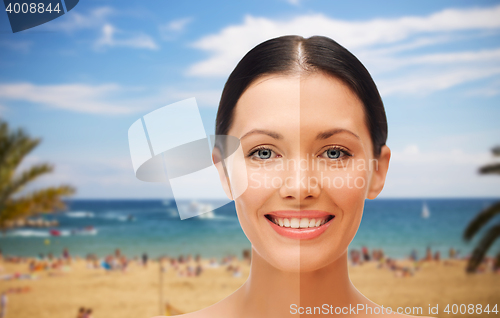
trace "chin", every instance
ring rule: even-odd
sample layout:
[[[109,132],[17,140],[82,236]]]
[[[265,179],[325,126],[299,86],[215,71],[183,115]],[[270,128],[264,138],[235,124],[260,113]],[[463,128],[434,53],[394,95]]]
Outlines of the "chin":
[[[284,272],[297,273],[301,273],[312,272],[323,268],[340,259],[343,254],[347,251],[347,246],[343,247],[335,247],[328,251],[318,246],[316,247],[304,247],[299,245],[284,247],[275,246],[273,249],[268,246],[264,249],[254,246],[254,248],[262,258],[276,269]]]
[[[316,249],[301,248],[300,259],[300,272],[303,273],[316,271],[321,269],[325,267],[338,260],[345,252],[347,248],[343,250],[337,249],[331,251],[327,251],[323,250],[319,251]]]
[[[256,246],[252,246],[259,254],[263,259],[271,265],[278,270],[285,272],[297,273],[300,272],[301,267],[300,260],[301,262],[300,253],[300,244],[289,246],[274,246],[271,249],[270,246],[265,246],[265,248],[259,248]]]

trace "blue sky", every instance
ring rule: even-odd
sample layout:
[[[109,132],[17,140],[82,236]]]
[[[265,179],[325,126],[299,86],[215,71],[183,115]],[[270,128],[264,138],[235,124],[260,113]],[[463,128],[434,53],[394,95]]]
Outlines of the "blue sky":
[[[6,14],[0,14],[0,116],[12,125],[26,128],[32,136],[42,137],[42,143],[23,164],[46,161],[55,164],[55,173],[39,180],[36,186],[65,183],[76,185],[80,198],[159,198],[172,195],[168,187],[142,182],[134,178],[127,140],[127,130],[134,121],[152,110],[189,97],[196,97],[207,133],[213,132],[216,109],[225,80],[240,58],[253,46],[272,37],[288,34],[329,36],[352,51],[370,71],[382,94],[389,122],[389,145],[394,153],[383,197],[451,197],[500,196],[500,178],[496,176],[478,176],[478,167],[493,160],[489,150],[500,142],[500,4],[496,1],[422,1],[416,2],[388,1],[351,1],[275,0],[244,2],[197,1],[110,1],[82,0],[73,10],[61,17],[36,28],[12,34]]]

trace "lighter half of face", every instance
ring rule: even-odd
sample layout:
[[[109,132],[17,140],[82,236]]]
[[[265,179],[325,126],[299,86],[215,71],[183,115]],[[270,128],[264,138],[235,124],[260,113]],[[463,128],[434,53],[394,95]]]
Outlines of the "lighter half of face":
[[[343,254],[354,237],[361,221],[364,203],[376,163],[373,157],[372,143],[366,123],[362,102],[342,81],[322,73],[303,75],[269,75],[256,80],[241,96],[236,106],[232,125],[228,134],[240,138],[244,156],[234,162],[233,171],[245,171],[248,184],[246,191],[235,200],[238,217],[242,227],[256,252],[276,268],[287,271],[310,271],[324,267],[337,259]],[[232,176],[231,183],[237,183],[237,173]],[[245,165],[247,169],[237,169],[238,164]]]

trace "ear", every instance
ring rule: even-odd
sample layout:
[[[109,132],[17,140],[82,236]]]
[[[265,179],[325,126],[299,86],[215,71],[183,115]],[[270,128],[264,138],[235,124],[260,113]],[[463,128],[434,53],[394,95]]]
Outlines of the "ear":
[[[382,190],[384,186],[389,165],[390,158],[391,156],[391,152],[388,146],[384,145],[381,150],[380,156],[373,161],[373,166],[370,167],[373,171],[368,190],[367,197],[369,199],[375,199],[379,194]]]
[[[232,193],[230,187],[230,183],[225,166],[222,159],[222,155],[220,150],[218,147],[214,147],[212,154],[212,160],[218,172],[220,180],[221,183],[225,193],[230,200],[234,200],[233,199]]]

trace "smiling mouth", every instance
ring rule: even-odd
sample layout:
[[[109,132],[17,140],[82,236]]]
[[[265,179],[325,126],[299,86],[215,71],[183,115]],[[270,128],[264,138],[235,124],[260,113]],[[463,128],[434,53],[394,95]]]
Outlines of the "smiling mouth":
[[[265,217],[272,222],[280,227],[285,228],[297,229],[301,229],[318,228],[327,223],[331,221],[335,216],[333,215],[328,215],[323,217],[309,218],[289,218],[277,217],[270,214],[266,214]]]

